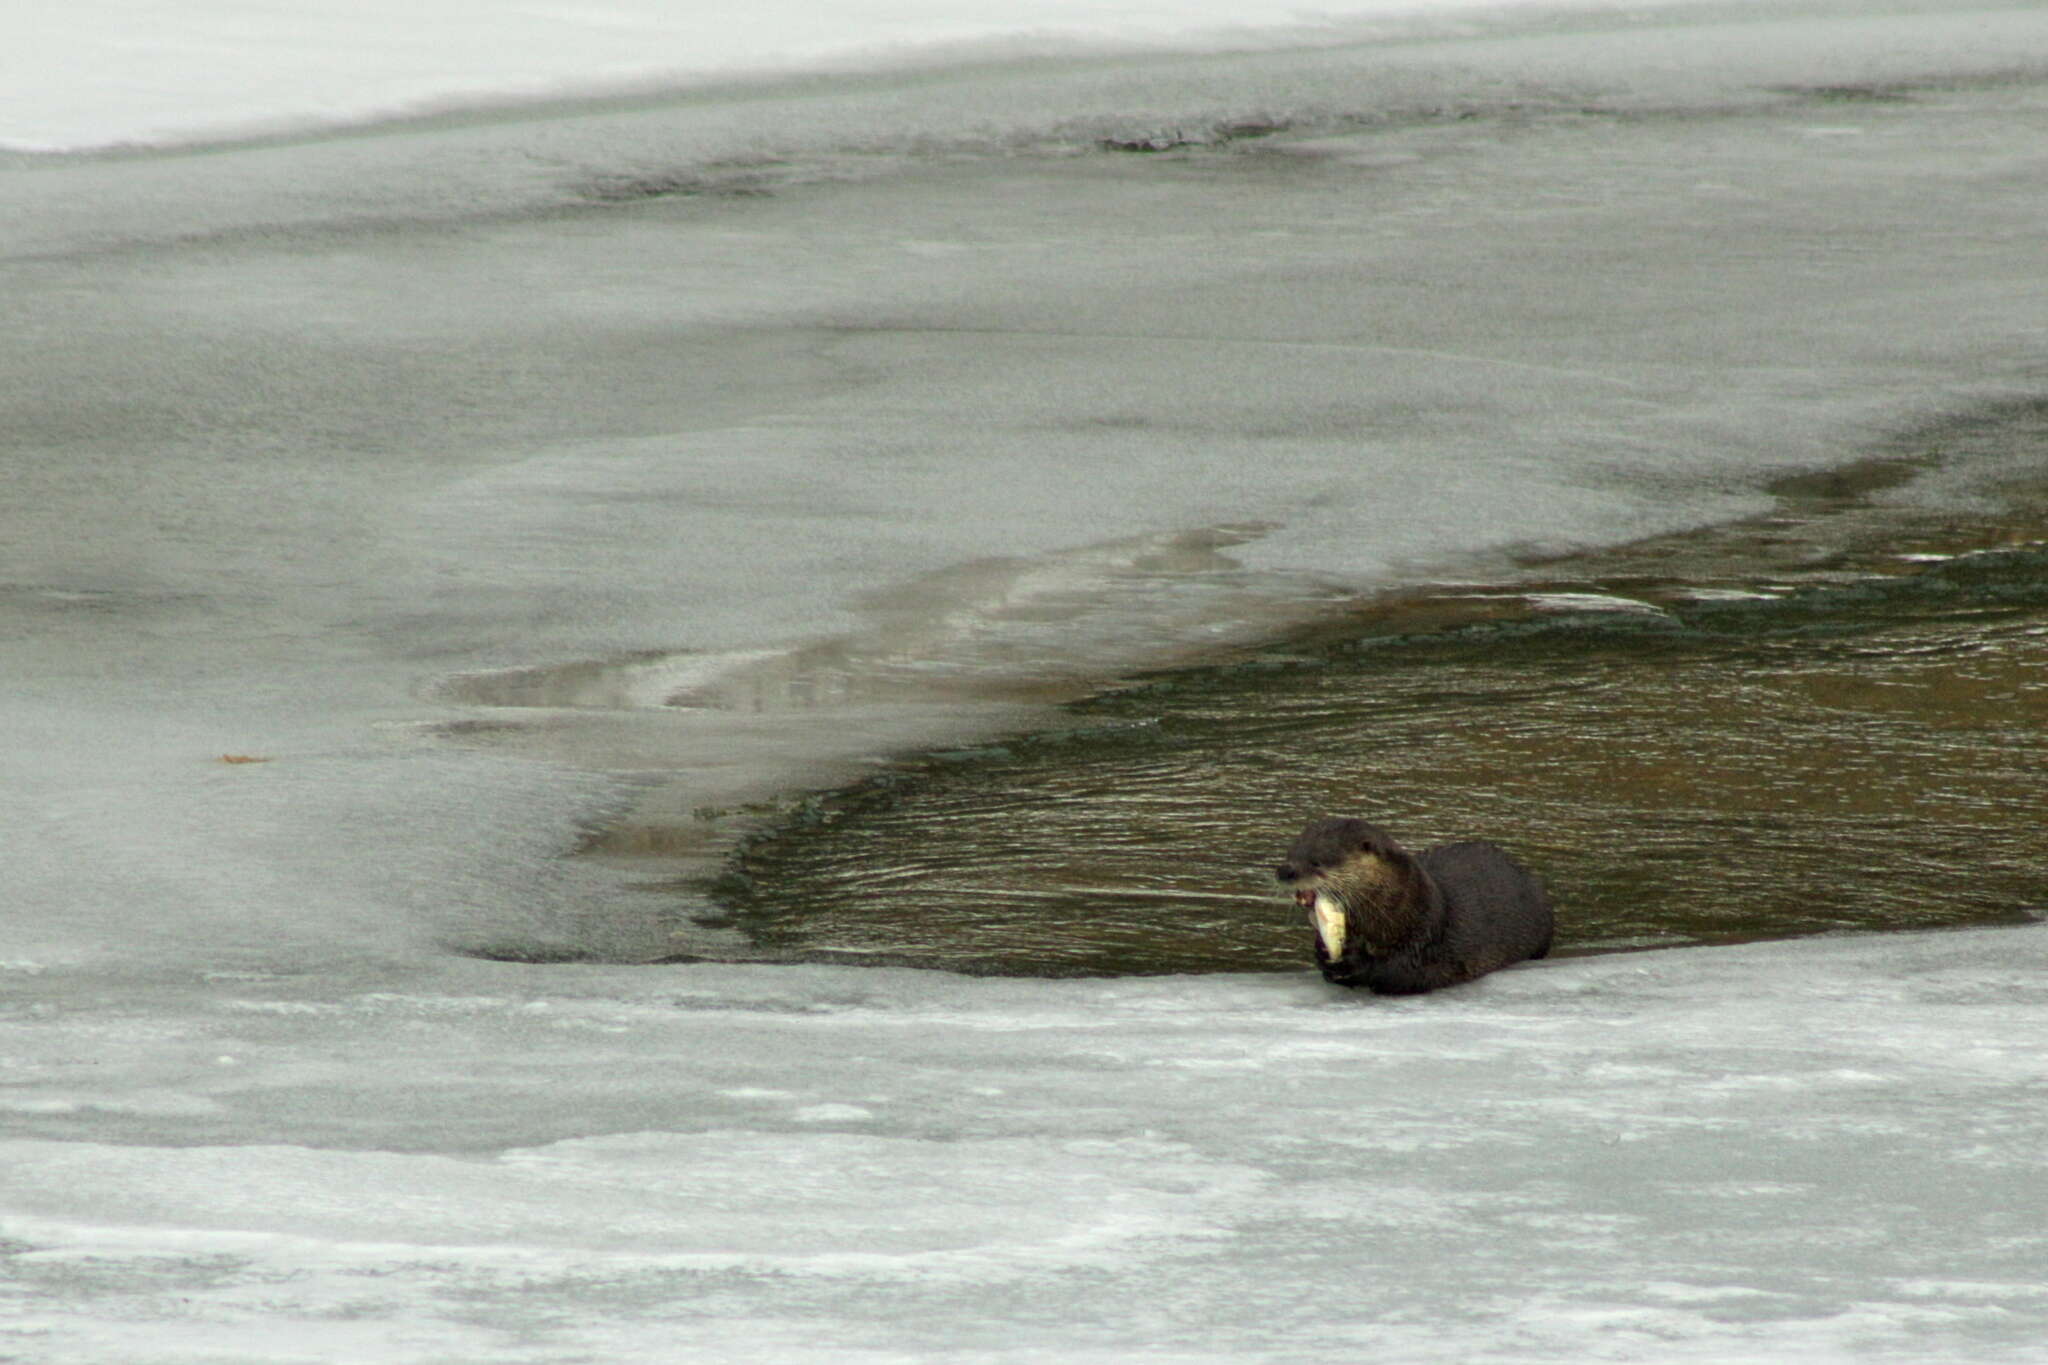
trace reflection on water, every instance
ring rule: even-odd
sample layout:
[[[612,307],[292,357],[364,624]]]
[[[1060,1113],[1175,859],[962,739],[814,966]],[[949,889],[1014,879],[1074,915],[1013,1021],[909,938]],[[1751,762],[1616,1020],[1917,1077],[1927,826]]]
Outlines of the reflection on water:
[[[1072,728],[968,753],[929,755],[877,780],[812,803],[744,852],[723,890],[736,922],[769,952],[1031,974],[1262,970],[1306,965],[1308,934],[1269,868],[1302,822],[1323,812],[1366,815],[1416,846],[1468,836],[1501,841],[1546,877],[1560,906],[1560,952],[1812,933],[1999,922],[2048,911],[2048,527],[2036,513],[1957,518],[1865,505],[1864,495],[1916,472],[1910,459],[1780,486],[1783,515],[1549,566],[1541,583],[1450,586],[1390,601],[1231,665],[1161,674],[1071,708]]]

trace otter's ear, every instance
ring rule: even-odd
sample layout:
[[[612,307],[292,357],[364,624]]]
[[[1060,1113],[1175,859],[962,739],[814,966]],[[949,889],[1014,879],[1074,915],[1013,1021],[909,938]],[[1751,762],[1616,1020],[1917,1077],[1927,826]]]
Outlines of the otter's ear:
[[[1360,851],[1392,864],[1400,865],[1410,860],[1406,849],[1383,831],[1374,831],[1361,837],[1359,845]]]

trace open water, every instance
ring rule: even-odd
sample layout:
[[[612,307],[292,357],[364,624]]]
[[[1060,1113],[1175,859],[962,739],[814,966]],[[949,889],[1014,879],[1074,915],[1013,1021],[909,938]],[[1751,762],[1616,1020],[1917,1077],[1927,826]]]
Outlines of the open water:
[[[1495,838],[1542,871],[1560,905],[1559,953],[2017,921],[2048,916],[2048,527],[2038,473],[2001,486],[2001,506],[1967,514],[1878,501],[1953,461],[2022,469],[2048,466],[2048,408],[2027,404],[1900,438],[1893,453],[1827,475],[1782,480],[1773,512],[1721,527],[1543,563],[1509,582],[1440,584],[1392,593],[1225,665],[1154,675],[1069,707],[1065,724],[983,747],[928,756],[796,809],[752,840],[718,889],[759,947],[813,958],[890,961],[1029,974],[1262,970],[1307,961],[1309,932],[1269,874],[1293,827],[1326,812],[1366,815],[1417,846],[1464,837]]]

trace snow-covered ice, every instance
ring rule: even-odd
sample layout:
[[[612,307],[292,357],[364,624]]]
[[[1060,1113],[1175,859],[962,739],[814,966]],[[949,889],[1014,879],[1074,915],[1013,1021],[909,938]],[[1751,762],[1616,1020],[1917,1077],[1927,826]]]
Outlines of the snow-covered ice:
[[[1623,542],[1768,505],[1763,484],[1927,416],[2038,394],[2048,275],[2041,271],[2048,16],[1959,5],[1581,13],[1568,23],[1446,10],[1456,25],[1348,43],[1386,19],[1210,5],[1169,26],[1161,8],[1064,7],[1066,29],[1095,46],[975,66],[917,45],[1017,36],[999,11],[971,34],[898,6],[888,59],[795,80],[682,82],[652,5],[521,7],[491,45],[464,4],[406,6],[418,41],[477,60],[426,75],[389,38],[393,8],[96,5],[0,20],[15,60],[100,54],[102,84],[71,84],[62,60],[11,84],[0,165],[0,1355],[32,1361],[2044,1360],[2043,927],[1562,959],[1411,1001],[1334,994],[1310,974],[1076,982],[743,965],[532,965],[467,952],[634,959],[670,949],[679,893],[642,892],[614,864],[580,855],[594,832],[628,826],[680,840],[697,803],[730,804],[866,771],[877,755],[1029,723],[1050,700],[1312,614],[1334,596],[1442,571],[1479,579],[1529,548]],[[116,143],[320,125],[320,136],[123,153]],[[169,21],[253,82],[163,63]],[[842,60],[829,23],[769,54],[812,72]],[[1206,150],[1122,155],[1097,143],[1195,132]],[[1228,25],[1343,24],[1228,51]],[[370,113],[464,105],[462,115],[351,129]],[[555,42],[567,30],[635,34],[625,51]]]
[[[2048,1319],[2048,1081],[2044,927],[1577,958],[1515,969],[1460,992],[1395,1002],[1338,993],[1310,975],[1027,982],[847,968],[532,969],[464,962],[375,990],[280,978],[157,983],[95,1000],[31,975],[13,1000],[4,1156],[10,1350],[36,1361],[1239,1360],[2039,1360]]]
[[[903,0],[821,3],[816,0],[608,0],[594,4],[504,4],[491,0],[270,0],[80,0],[74,4],[24,6],[0,23],[9,48],[8,80],[0,88],[0,148],[47,150],[162,144],[304,131],[373,119],[502,106],[511,101],[646,92],[824,71],[888,70],[1054,56],[1085,59],[1109,52],[1202,52],[1262,49],[1472,25],[1518,7],[1500,0],[1342,0],[1336,5],[1306,6],[1283,0]],[[1522,0],[1519,8],[1570,13],[1647,13],[1685,0]]]

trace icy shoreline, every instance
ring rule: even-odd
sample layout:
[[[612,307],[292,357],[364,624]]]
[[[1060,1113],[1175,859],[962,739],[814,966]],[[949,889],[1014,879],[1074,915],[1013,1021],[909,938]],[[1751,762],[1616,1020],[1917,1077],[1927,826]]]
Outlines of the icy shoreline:
[[[1012,721],[1094,678],[1208,649],[1361,587],[1489,566],[1545,544],[1608,544],[1759,511],[1770,479],[1839,462],[1910,419],[2039,393],[2043,11],[1602,28],[1512,42],[1012,73],[992,81],[849,82],[808,98],[389,128],[359,137],[162,157],[8,159],[0,567],[6,915],[0,926],[0,1350],[40,1361],[1129,1360],[2040,1359],[2042,929],[1563,960],[1409,1003],[1334,996],[1307,975],[1045,983],[828,968],[543,966],[462,959],[450,947],[665,944],[674,905],[578,851],[620,827],[686,861],[692,803],[826,779],[886,752]],[[1096,138],[1256,114],[1284,96],[1303,119],[1268,136],[1141,157],[1097,150]]]
[[[206,1],[83,0],[73,5],[0,22],[0,38],[18,58],[0,98],[0,151],[119,151],[322,133],[372,122],[553,109],[564,105],[740,93],[749,85],[867,75],[891,76],[1049,60],[1075,63],[1145,54],[1230,54],[1606,23],[1656,21],[1664,11],[1698,11],[1696,0],[1356,0],[1314,10],[1268,0],[1156,0],[1105,5],[1096,0],[985,0],[968,10],[946,0],[821,6],[806,0],[700,1],[684,11],[649,0],[612,0],[604,6],[501,6],[473,0],[410,4],[395,0],[305,0],[289,7],[222,6]],[[1719,12],[1737,17],[1765,8],[1753,0],[1723,0]],[[1839,12],[1844,5],[1805,0],[1803,14]]]
[[[38,1361],[518,1360],[1331,1360],[1746,1360],[2041,1359],[2048,1065],[2032,1042],[2048,1025],[2041,927],[1657,952],[1539,964],[1416,1001],[1349,996],[1304,975],[1040,983],[827,968],[540,969],[449,963],[434,982],[335,996],[287,981],[222,981],[200,995],[96,1008],[100,1059],[77,1055],[61,995],[15,1031],[3,1262],[21,1298],[0,1337]]]
[[[793,184],[842,182],[900,170],[904,159],[1072,152],[1106,140],[1205,139],[1233,125],[1395,127],[1410,121],[1574,111],[1623,117],[1782,109],[1812,90],[1883,96],[1916,87],[2031,80],[2048,30],[2037,9],[1988,7],[1962,0],[1871,12],[1849,0],[1769,14],[1674,4],[1655,21],[1546,25],[1540,8],[1501,11],[1499,28],[1398,42],[1311,45],[1288,51],[1030,61],[909,73],[853,72],[695,93],[504,106],[191,147],[46,154],[0,152],[0,177],[17,212],[0,225],[0,253],[54,255],[221,238],[497,222],[643,197],[754,194]]]

